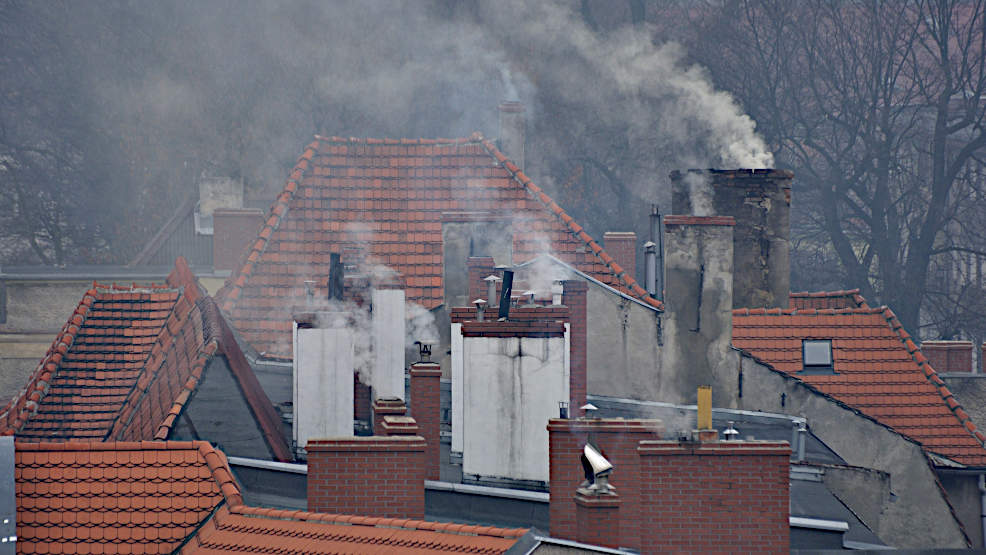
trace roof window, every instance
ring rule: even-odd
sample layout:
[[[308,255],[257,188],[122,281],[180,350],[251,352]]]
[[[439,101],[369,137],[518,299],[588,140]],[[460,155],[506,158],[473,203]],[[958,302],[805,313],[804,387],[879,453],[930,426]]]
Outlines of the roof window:
[[[803,369],[800,373],[834,373],[832,351],[831,340],[811,340],[807,339],[802,341]]]

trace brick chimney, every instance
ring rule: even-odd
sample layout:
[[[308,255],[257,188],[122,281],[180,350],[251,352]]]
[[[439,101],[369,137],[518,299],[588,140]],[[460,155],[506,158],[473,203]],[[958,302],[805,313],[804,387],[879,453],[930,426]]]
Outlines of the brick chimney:
[[[264,213],[257,209],[232,208],[216,207],[213,212],[213,269],[223,271],[237,269],[241,256],[248,245],[252,243],[264,218]]]
[[[920,347],[921,351],[935,370],[940,373],[961,372],[973,372],[973,354],[974,347],[971,341],[923,341]]]
[[[569,407],[569,414],[574,417],[582,416],[585,412],[580,409],[586,402],[587,388],[587,296],[588,284],[582,280],[567,280],[562,283],[563,288],[562,303],[570,309],[569,340],[570,355],[569,390],[570,394]]]
[[[576,419],[551,419],[548,424],[550,469],[549,494],[550,533],[552,537],[580,541],[577,498],[572,494],[584,480],[584,472],[580,459],[586,442],[591,442],[616,469],[611,482],[620,497],[619,520],[619,542],[621,547],[641,550],[641,507],[638,444],[641,440],[659,440],[664,432],[660,420],[628,420],[620,418],[580,418]]]
[[[661,392],[666,401],[691,402],[698,386],[711,385],[713,399],[734,399],[739,385],[734,365],[726,369],[726,362],[730,360],[732,335],[733,239],[734,218],[723,216],[691,216],[669,215],[664,217],[665,233],[664,241],[665,307],[662,359],[662,367],[677,373],[666,381],[674,389]]]
[[[411,414],[417,422],[422,436],[426,443],[424,455],[425,478],[429,480],[440,480],[440,474],[440,380],[442,372],[439,364],[432,362],[417,362],[411,365],[410,374],[410,392]]]
[[[425,442],[420,436],[397,435],[393,436],[368,436],[344,438],[314,439],[307,444],[308,460],[307,494],[309,511],[395,518],[424,519],[424,458]]]
[[[396,416],[404,416],[407,412],[407,407],[402,399],[394,397],[382,397],[374,400],[372,405],[373,411],[373,433],[376,435],[385,435],[382,427],[385,417]]]
[[[788,553],[790,549],[789,528],[789,468],[790,448],[786,442],[755,441],[717,441],[705,442],[641,441],[639,445],[639,469],[640,521],[647,524],[640,527],[641,553],[694,552],[733,552]]]
[[[620,547],[620,531],[621,527],[620,516],[621,499],[617,492],[596,492],[583,488],[577,488],[575,495],[577,534],[577,541],[588,544],[612,548]]]
[[[618,264],[631,276],[635,276],[637,267],[636,263],[637,241],[637,235],[633,232],[618,232],[610,231],[604,233],[604,247],[607,253],[611,255]]]
[[[407,416],[384,416],[381,427],[383,432],[378,435],[389,436],[420,436],[419,432],[420,430],[414,418]]]
[[[786,170],[767,169],[759,170],[740,169],[736,170],[691,170],[671,173],[672,189],[672,209],[673,213],[700,216],[732,216],[736,222],[733,238],[734,265],[733,308],[756,307],[787,308],[789,304],[790,282],[790,196],[793,173]]]
[[[521,102],[513,101],[505,101],[500,103],[498,107],[499,117],[499,131],[498,146],[505,156],[514,163],[523,171],[525,167],[525,107]]]
[[[481,257],[471,257],[467,258],[468,279],[469,280],[467,302],[471,303],[474,299],[481,298],[487,300],[489,306],[496,306],[496,299],[489,299],[486,278],[494,273],[495,269],[495,265],[494,258],[489,256],[483,256]]]

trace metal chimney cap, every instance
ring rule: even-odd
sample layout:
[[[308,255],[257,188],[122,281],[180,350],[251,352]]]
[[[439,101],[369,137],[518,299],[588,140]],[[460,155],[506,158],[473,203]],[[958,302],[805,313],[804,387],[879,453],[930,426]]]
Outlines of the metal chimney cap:
[[[486,305],[488,301],[482,298],[478,298],[474,300],[473,299],[472,304],[477,305]]]
[[[587,403],[579,408],[582,410],[587,411],[593,411],[598,410],[598,407],[590,403]]]
[[[508,270],[513,269],[511,265],[500,264],[502,265],[497,265],[493,268],[496,270]]]
[[[645,249],[654,248],[658,245],[652,241],[646,241],[643,246]]]
[[[502,281],[502,278],[498,276],[492,274],[488,276],[484,278],[483,277],[484,281],[491,282]]]

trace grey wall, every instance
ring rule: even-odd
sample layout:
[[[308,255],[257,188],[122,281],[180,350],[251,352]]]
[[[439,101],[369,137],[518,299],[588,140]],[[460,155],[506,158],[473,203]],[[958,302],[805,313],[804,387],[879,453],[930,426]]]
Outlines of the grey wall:
[[[974,547],[983,547],[983,538],[981,518],[981,500],[978,488],[978,474],[953,474],[946,471],[939,471],[939,477],[942,485],[947,492],[950,500]]]
[[[271,460],[271,454],[260,428],[226,362],[225,357],[220,355],[212,358],[206,366],[199,384],[189,401],[179,420],[180,424],[173,430],[169,440],[187,440],[200,439],[218,444],[227,455]]]
[[[907,548],[966,548],[966,539],[938,485],[937,477],[919,445],[832,399],[815,392],[802,382],[772,370],[745,356],[740,361],[744,378],[743,398],[734,398],[738,408],[806,416],[811,432],[851,465],[875,469],[890,475],[891,502],[886,504],[877,522],[864,522],[883,540],[894,547]],[[849,495],[842,501],[851,506],[867,501],[867,493],[863,489],[858,500]],[[785,407],[781,406],[780,395],[786,393]]]
[[[603,286],[590,282],[587,293],[587,389],[589,394],[648,400],[657,399],[659,393],[657,385],[660,380],[660,356],[659,339],[660,313],[617,295]]]

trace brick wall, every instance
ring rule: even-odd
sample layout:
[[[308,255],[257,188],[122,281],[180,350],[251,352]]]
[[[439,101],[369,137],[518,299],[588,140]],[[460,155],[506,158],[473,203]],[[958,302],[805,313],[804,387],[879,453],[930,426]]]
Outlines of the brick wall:
[[[255,239],[264,217],[263,211],[256,209],[240,209],[218,208],[213,211],[213,267],[217,270],[237,270],[240,259],[248,245]]]
[[[487,283],[484,279],[494,273],[495,263],[493,257],[469,257],[467,260],[468,278],[468,295],[467,302],[471,303],[474,299],[481,298],[486,299],[490,305],[496,305],[496,299],[491,300],[487,298]]]
[[[620,529],[621,531],[620,512],[621,500],[617,494],[601,495],[587,495],[580,491],[575,494],[577,533],[577,541],[593,545],[614,548],[619,548],[621,544]]]
[[[654,420],[597,419],[551,419],[548,424],[549,438],[549,454],[550,536],[578,541],[578,527],[574,494],[584,477],[580,459],[585,443],[590,440],[614,466],[611,482],[622,499],[620,510],[622,547],[641,549],[641,528],[639,490],[639,464],[638,443],[643,440],[659,440],[662,432],[660,421]]]
[[[921,345],[921,351],[935,370],[939,372],[971,372],[973,367],[973,344],[969,341],[924,341]]]
[[[307,443],[308,463],[307,495],[309,511],[396,518],[424,519],[424,469],[423,462],[425,443],[421,436],[365,436],[349,438],[313,440]]]
[[[636,276],[636,269],[637,237],[634,232],[604,232],[604,247],[606,251],[624,270],[631,277]]]
[[[586,299],[588,287],[587,282],[580,280],[567,280],[563,282],[563,290],[562,303],[569,308],[570,312],[570,413],[572,417],[582,416],[583,412],[578,408],[586,404],[587,386],[587,356],[586,352],[587,338],[587,324]]]
[[[373,433],[376,435],[384,435],[382,427],[384,417],[389,416],[402,416],[407,414],[407,408],[403,400],[398,398],[381,398],[373,401]]]
[[[787,443],[758,441],[683,443],[672,441],[643,441],[639,448],[640,519],[648,525],[641,527],[640,541],[643,553],[688,552],[710,552],[787,553],[789,549],[789,448]],[[616,466],[615,477],[621,468]]]
[[[419,362],[412,364],[410,371],[410,390],[411,414],[416,421],[426,444],[424,454],[424,463],[425,479],[432,480],[440,480],[440,380],[442,372],[438,363]]]

